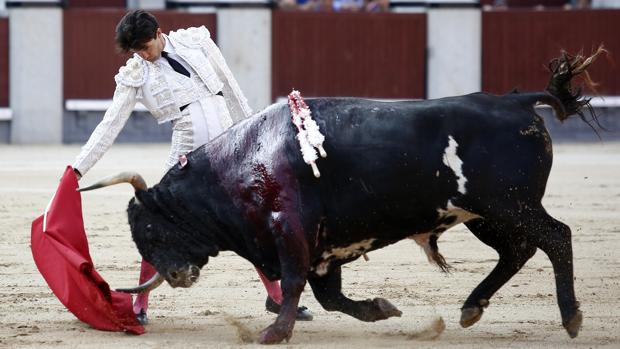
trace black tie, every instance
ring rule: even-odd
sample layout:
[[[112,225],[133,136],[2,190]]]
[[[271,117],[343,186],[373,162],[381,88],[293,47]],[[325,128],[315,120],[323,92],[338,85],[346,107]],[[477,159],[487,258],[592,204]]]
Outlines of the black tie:
[[[190,77],[190,74],[188,70],[176,60],[168,56],[168,52],[164,51],[162,51],[161,55],[167,60],[170,65],[175,71],[188,77]]]

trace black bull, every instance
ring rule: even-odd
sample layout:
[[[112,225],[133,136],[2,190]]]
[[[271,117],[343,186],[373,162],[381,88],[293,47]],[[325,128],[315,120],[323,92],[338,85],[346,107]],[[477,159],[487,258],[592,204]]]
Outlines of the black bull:
[[[539,248],[547,254],[554,268],[558,302],[564,326],[572,338],[578,333],[583,318],[574,294],[571,237],[570,228],[550,216],[541,204],[552,163],[551,140],[541,117],[532,108],[537,103],[550,104],[560,120],[577,112],[587,102],[570,92],[570,80],[582,67],[566,58],[557,64],[546,92],[497,96],[480,93],[427,101],[383,102],[355,99],[314,99],[306,101],[325,138],[324,146],[328,156],[317,161],[322,176],[315,179],[309,166],[303,162],[296,137],[297,132],[286,104],[277,104],[234,126],[218,138],[188,155],[188,165],[174,167],[154,187],[138,186],[127,211],[133,238],[140,252],[173,287],[193,285],[209,257],[229,249],[248,260],[272,279],[280,279],[284,298],[281,310],[275,322],[263,331],[260,338],[261,343],[276,343],[291,337],[300,295],[308,280],[316,298],[326,310],[343,312],[364,321],[374,321],[400,315],[400,311],[384,299],[357,301],[349,299],[341,292],[341,266],[369,252],[411,237],[424,246],[430,258],[443,267],[447,266],[437,249],[437,238],[444,230],[463,222],[475,236],[498,252],[499,259],[495,268],[472,292],[462,307],[461,326],[468,327],[478,321],[493,294],[512,277]]]

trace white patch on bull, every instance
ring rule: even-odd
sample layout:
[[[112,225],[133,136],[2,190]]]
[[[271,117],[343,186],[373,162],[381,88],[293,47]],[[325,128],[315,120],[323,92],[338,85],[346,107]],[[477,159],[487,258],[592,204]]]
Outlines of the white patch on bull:
[[[330,258],[341,259],[345,259],[354,256],[359,256],[372,247],[372,243],[377,239],[368,239],[358,242],[357,242],[345,247],[340,247],[334,248],[329,251],[324,251],[321,257],[325,260]]]
[[[321,256],[321,260],[313,267],[311,269],[317,276],[323,276],[328,273],[330,264],[332,260],[345,259],[362,255],[372,247],[372,243],[377,239],[369,239],[354,243],[345,247],[337,247],[324,252]]]
[[[448,227],[451,227],[457,224],[463,223],[476,218],[480,218],[480,216],[464,209],[456,206],[449,200],[447,201],[446,209],[438,208],[437,211],[441,216],[456,216],[456,222]]]
[[[457,179],[458,187],[458,191],[462,194],[466,193],[465,187],[467,180],[462,171],[462,167],[463,161],[458,157],[457,152],[458,145],[452,136],[449,136],[449,142],[447,147],[445,148],[443,158],[443,163],[450,168],[454,172]]]
[[[424,251],[429,262],[433,263],[432,252],[429,241],[431,236],[435,235],[439,238],[444,231],[449,229],[454,226],[476,218],[480,218],[480,216],[456,206],[449,200],[445,209],[441,208],[437,208],[438,216],[437,221],[445,221],[446,218],[453,217],[455,218],[453,222],[441,224],[433,228],[431,232],[411,235],[410,239],[414,240]],[[436,231],[438,229],[441,231]]]
[[[315,269],[315,274],[319,276],[323,276],[326,275],[329,269],[329,261],[323,261],[317,265]]]

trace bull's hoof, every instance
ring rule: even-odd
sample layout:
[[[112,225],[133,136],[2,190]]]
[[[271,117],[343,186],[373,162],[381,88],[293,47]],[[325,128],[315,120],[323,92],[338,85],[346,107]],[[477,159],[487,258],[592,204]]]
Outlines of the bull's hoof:
[[[292,331],[288,331],[278,329],[278,327],[274,325],[270,325],[270,326],[263,330],[260,334],[258,341],[261,344],[276,344],[280,343],[284,340],[289,341],[292,335]]]
[[[583,316],[582,312],[578,309],[575,314],[572,318],[568,323],[564,324],[564,326],[570,337],[573,338],[577,337],[578,334],[582,324]]]
[[[377,320],[381,320],[396,316],[399,317],[402,315],[402,312],[387,300],[382,298],[374,298],[373,302],[380,312],[381,316],[378,317]]]
[[[467,328],[473,325],[480,320],[481,316],[482,316],[483,312],[482,308],[478,307],[471,307],[467,308],[463,308],[462,311],[460,322],[460,324],[463,328]]]

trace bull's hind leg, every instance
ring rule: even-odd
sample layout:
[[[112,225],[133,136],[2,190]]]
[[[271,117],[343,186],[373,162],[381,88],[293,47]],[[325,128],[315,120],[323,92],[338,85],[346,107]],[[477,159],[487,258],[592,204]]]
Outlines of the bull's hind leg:
[[[395,316],[401,316],[402,312],[399,310],[388,301],[382,298],[376,298],[372,300],[356,301],[350,299],[342,294],[341,289],[341,268],[340,266],[331,270],[325,276],[310,276],[308,280],[316,298],[325,310],[330,311],[340,311],[363,321],[372,322],[389,318]]]
[[[552,264],[554,270],[556,285],[557,299],[561,314],[563,325],[571,338],[575,338],[578,334],[582,321],[582,313],[579,309],[579,303],[576,299],[574,289],[573,266],[573,259],[571,235],[571,231],[569,227],[563,223],[549,216],[542,206],[532,215],[532,219],[528,221],[528,239],[547,254]]]
[[[484,309],[489,305],[489,300],[504,284],[510,280],[535,253],[536,247],[527,240],[523,234],[519,233],[519,230],[506,224],[502,224],[487,220],[478,219],[465,223],[471,232],[483,242],[496,250],[500,256],[496,266],[492,271],[472,292],[463,305],[460,323],[462,327],[469,327],[476,323],[481,317]]]

